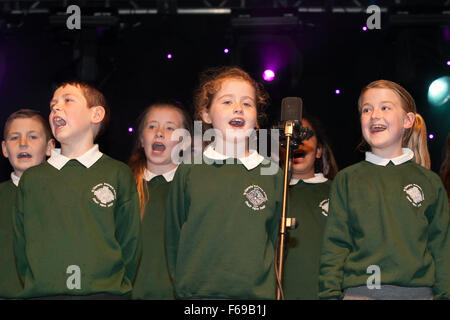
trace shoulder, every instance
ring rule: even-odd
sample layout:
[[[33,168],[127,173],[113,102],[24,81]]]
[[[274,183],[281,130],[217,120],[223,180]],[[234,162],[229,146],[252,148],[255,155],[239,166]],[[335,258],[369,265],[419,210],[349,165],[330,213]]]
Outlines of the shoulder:
[[[10,186],[14,186],[11,180],[7,180],[5,181],[0,183],[0,194],[3,191],[8,189],[12,187]]]
[[[440,188],[440,187],[444,188],[443,185],[442,181],[439,175],[431,170],[424,167],[416,163],[411,161],[412,162],[407,163],[408,169],[408,173],[411,175],[415,175],[419,176],[417,178],[421,180],[427,181],[435,188]]]
[[[341,170],[336,174],[335,178],[331,181],[329,179],[330,183],[330,184],[347,179],[349,177],[362,174],[367,174],[367,171],[370,171],[372,165],[369,163],[365,161],[361,161],[357,163],[349,166]]]
[[[40,164],[29,168],[25,170],[20,179],[20,183],[19,184],[23,183],[23,181],[34,179],[39,179],[43,176],[47,176],[48,172],[51,168],[51,167],[46,160]]]
[[[121,161],[115,159],[105,154],[103,154],[101,158],[99,160],[97,168],[99,170],[104,170],[108,172],[112,172],[121,173],[125,175],[132,175],[131,169],[130,169],[128,165]]]

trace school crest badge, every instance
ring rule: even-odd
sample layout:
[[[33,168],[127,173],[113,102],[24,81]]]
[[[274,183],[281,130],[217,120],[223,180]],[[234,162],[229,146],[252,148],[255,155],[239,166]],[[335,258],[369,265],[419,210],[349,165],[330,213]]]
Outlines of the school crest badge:
[[[328,216],[329,204],[329,199],[325,199],[319,203],[319,207],[320,207],[322,211],[321,212],[324,216]]]
[[[268,200],[268,199],[266,194],[262,188],[256,185],[252,185],[248,187],[247,187],[244,192],[243,194],[245,198],[245,203],[247,206],[255,211],[258,211],[263,209],[267,206],[265,204]]]
[[[424,194],[421,187],[415,184],[410,184],[406,186],[405,186],[403,190],[406,194],[406,198],[416,207],[420,207],[425,199],[424,198]]]
[[[116,193],[114,187],[107,183],[101,183],[91,189],[93,190],[91,190],[94,196],[92,199],[95,203],[102,207],[112,207],[116,198]]]

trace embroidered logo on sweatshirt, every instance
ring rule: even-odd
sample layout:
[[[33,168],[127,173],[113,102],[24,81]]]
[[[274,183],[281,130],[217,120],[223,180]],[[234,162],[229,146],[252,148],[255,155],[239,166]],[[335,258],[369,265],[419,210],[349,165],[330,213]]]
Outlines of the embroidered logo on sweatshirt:
[[[252,185],[248,187],[247,187],[244,192],[243,194],[246,198],[245,203],[248,207],[256,211],[264,209],[266,207],[265,202],[269,201],[266,194],[262,188],[256,185]]]
[[[406,194],[406,198],[416,207],[420,207],[425,199],[424,198],[424,194],[420,186],[419,186],[415,184],[408,184],[403,190]]]
[[[91,190],[94,196],[92,199],[94,202],[102,207],[112,207],[116,198],[116,193],[114,187],[107,183],[101,183],[91,189],[93,190]]]
[[[322,212],[321,212],[324,216],[328,216],[329,204],[329,199],[326,199],[324,200],[319,203],[319,207],[321,208]]]

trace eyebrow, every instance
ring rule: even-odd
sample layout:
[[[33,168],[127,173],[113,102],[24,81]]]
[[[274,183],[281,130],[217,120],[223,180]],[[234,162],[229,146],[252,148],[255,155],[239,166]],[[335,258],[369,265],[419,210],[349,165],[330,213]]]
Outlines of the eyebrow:
[[[150,120],[152,121],[148,121],[147,124],[154,123],[158,123],[159,125],[159,121],[157,120]],[[168,123],[176,125],[176,123],[171,121],[167,121],[164,123]]]
[[[232,94],[226,94],[217,98],[220,99],[227,97],[230,97],[231,98],[235,96]],[[240,100],[245,99],[249,99],[253,101],[255,100],[255,99],[249,96],[244,96],[240,98],[242,99]]]
[[[35,133],[39,133],[39,132],[35,130],[30,130],[32,131],[27,131],[26,134]],[[15,134],[19,135],[22,133],[20,132],[10,132],[9,135],[13,135]]]
[[[70,95],[71,96],[76,98],[77,96],[71,93],[66,93],[61,97],[65,98]],[[57,101],[57,99],[53,99],[50,101],[50,106],[53,102]]]

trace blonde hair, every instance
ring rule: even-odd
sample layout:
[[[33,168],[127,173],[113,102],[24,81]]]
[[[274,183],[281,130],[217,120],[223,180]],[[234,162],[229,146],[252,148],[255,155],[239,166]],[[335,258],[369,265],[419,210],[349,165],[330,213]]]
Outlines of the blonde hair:
[[[128,164],[134,176],[137,187],[140,207],[140,217],[142,221],[147,203],[148,203],[149,197],[148,187],[146,182],[143,178],[145,170],[147,167],[147,160],[143,146],[141,145],[140,138],[145,127],[147,115],[151,110],[157,107],[168,107],[179,111],[183,119],[183,127],[189,131],[192,137],[193,125],[189,114],[180,103],[172,100],[162,100],[152,104],[142,112],[138,119],[138,127],[136,139],[132,154],[129,160]]]
[[[361,93],[358,100],[358,108],[360,115],[362,110],[362,101],[364,93],[368,90],[376,88],[392,90],[401,100],[401,105],[406,114],[407,113],[411,112],[415,114],[415,119],[414,124],[412,127],[405,130],[402,141],[402,147],[406,147],[412,150],[414,153],[413,161],[426,168],[430,169],[430,157],[427,145],[427,135],[425,122],[421,115],[417,113],[415,101],[408,91],[398,84],[388,80],[378,80],[370,83],[362,89]]]

